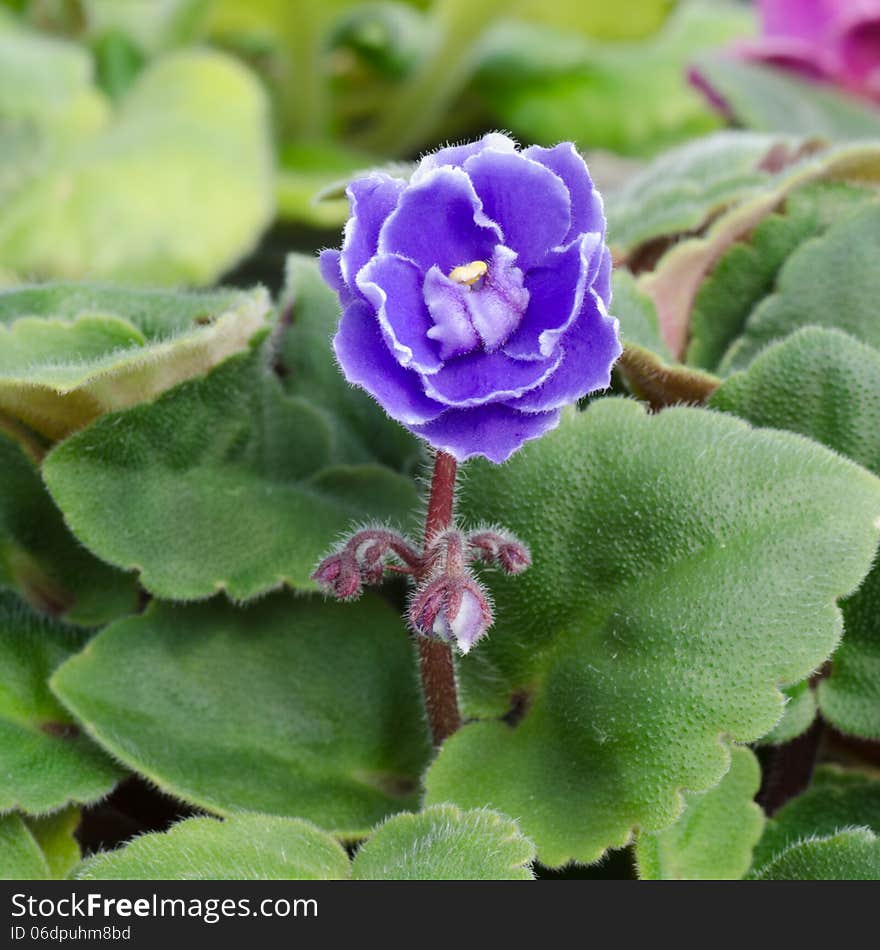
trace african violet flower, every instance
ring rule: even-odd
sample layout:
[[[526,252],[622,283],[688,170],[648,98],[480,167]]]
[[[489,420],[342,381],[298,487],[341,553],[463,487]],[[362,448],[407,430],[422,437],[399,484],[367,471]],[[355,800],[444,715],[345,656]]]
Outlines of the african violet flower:
[[[880,100],[880,0],[759,0],[763,31],[759,39],[741,44],[736,52],[744,58],[791,70],[809,78],[833,82],[859,94]]]
[[[562,407],[609,384],[611,366],[620,354],[617,321],[609,315],[611,258],[604,241],[605,223],[601,199],[577,150],[568,142],[549,149],[535,146],[522,151],[505,135],[491,134],[474,143],[441,149],[423,158],[409,182],[376,171],[351,183],[347,192],[352,208],[341,249],[322,252],[322,274],[338,293],[344,310],[333,345],[345,378],[369,392],[391,416],[421,438],[461,460],[481,453],[497,464],[557,424]]]

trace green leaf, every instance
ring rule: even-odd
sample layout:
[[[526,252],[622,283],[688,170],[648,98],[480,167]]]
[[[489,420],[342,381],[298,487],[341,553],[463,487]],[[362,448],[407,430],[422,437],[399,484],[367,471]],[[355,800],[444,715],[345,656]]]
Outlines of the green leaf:
[[[186,607],[155,603],[141,616],[112,624],[55,674],[52,688],[95,738],[117,757],[173,795],[225,815],[244,810],[305,818],[346,837],[360,836],[388,814],[414,806],[417,782],[429,751],[410,644],[397,613],[374,596],[366,596],[356,607],[279,593],[240,609],[219,600]]]
[[[764,815],[753,799],[760,785],[761,775],[757,760],[752,752],[740,746],[731,749],[731,768],[719,785],[703,794],[686,794],[684,812],[676,824],[657,834],[642,834],[637,837],[636,854],[641,879],[654,880],[725,880],[742,878],[750,868],[753,848],[760,838],[764,825]]]
[[[880,347],[880,322],[876,318],[876,303],[880,289],[880,270],[875,266],[880,250],[880,200],[876,200],[857,212],[838,221],[816,240],[804,243],[789,256],[779,273],[774,293],[765,299],[750,315],[739,338],[729,349],[718,368],[722,374],[744,369],[767,344],[784,337],[804,326],[837,327],[876,347]]]
[[[880,389],[880,353],[840,331],[809,327],[770,347],[755,360],[747,371],[730,377],[712,396],[711,406],[737,415],[757,425],[793,431],[807,436],[843,454],[875,473],[880,473],[880,407],[875,396]],[[875,566],[860,589],[843,604],[846,636],[834,656],[831,676],[820,684],[818,694],[822,713],[842,731],[872,739],[880,736],[880,564]],[[867,299],[863,302],[865,327],[870,325]],[[854,246],[852,253],[858,257],[860,250]],[[841,287],[842,296],[851,291]]]
[[[42,852],[52,879],[64,879],[79,862],[81,857],[79,845],[74,835],[81,819],[81,810],[75,807],[63,809],[45,816],[27,816],[25,821],[31,833]]]
[[[763,836],[755,851],[754,864],[755,871],[759,876],[763,869],[789,848],[801,841],[818,837],[829,837],[843,830],[859,826],[880,833],[880,781],[866,774],[843,770],[834,766],[822,766],[817,770],[809,788],[781,808],[768,823]]]
[[[880,138],[880,116],[870,103],[848,95],[832,87],[797,78],[784,71],[723,56],[699,58],[697,65],[700,74],[726,103],[737,125],[756,130],[812,136],[843,140]]]
[[[639,290],[635,277],[625,268],[619,267],[614,269],[612,276],[613,302],[613,312],[620,322],[621,336],[625,344],[632,345],[651,351],[666,361],[671,361],[671,355],[662,337],[656,310],[651,299]]]
[[[787,197],[782,208],[761,221],[747,239],[734,244],[717,263],[700,288],[696,296],[690,318],[687,363],[715,372],[727,350],[741,334],[752,310],[774,291],[780,272],[791,254],[808,240],[818,236],[877,196],[874,190],[841,182],[820,182],[795,191]]]
[[[817,149],[815,142],[776,144],[760,164],[770,175],[760,188],[738,195],[735,204],[705,227],[705,232],[683,240],[676,240],[684,235],[670,234],[648,246],[638,249],[629,265],[640,270],[660,259],[653,271],[640,277],[639,286],[655,303],[663,336],[675,356],[683,358],[687,345],[691,312],[702,282],[735,243],[745,240],[764,219],[778,209],[792,192],[818,181],[844,181],[876,187],[880,181],[880,147],[875,143],[850,143],[838,147]],[[806,254],[812,245],[808,242],[801,250]],[[841,228],[853,217],[836,224]],[[702,196],[702,191],[697,183],[698,194]]]
[[[340,311],[337,296],[321,278],[314,258],[293,254],[287,259],[285,288],[279,305],[283,330],[278,338],[276,364],[280,367],[285,391],[291,395],[307,399],[321,411],[331,428],[334,459],[339,462],[359,463],[378,462],[403,471],[413,470],[422,459],[422,445],[401,426],[389,418],[373,399],[361,390],[349,385],[341,374],[332,349],[331,338],[335,333]]]
[[[247,599],[286,583],[315,590],[310,576],[320,557],[353,522],[368,520],[405,522],[419,501],[412,481],[382,466],[334,464],[334,434],[321,412],[302,399],[285,395],[276,377],[266,369],[263,349],[255,345],[250,353],[230,359],[206,377],[175,388],[154,403],[106,416],[52,451],[44,464],[44,478],[75,535],[102,559],[126,569],[138,569],[143,587],[160,597],[179,600],[203,599],[223,589],[234,599]]]
[[[754,876],[759,880],[880,880],[880,838],[867,829],[855,829],[841,832],[831,837],[805,841],[795,845],[785,851]]]
[[[0,792],[0,811],[18,809],[33,813],[44,813],[57,810],[69,802],[86,803],[100,798],[110,791],[122,775],[121,770],[81,732],[80,728],[49,691],[48,680],[54,669],[87,642],[87,633],[39,617],[27,609],[12,595],[0,592],[0,755],[0,772],[4,777]]]
[[[97,285],[60,283],[0,291],[0,409],[51,439],[60,439],[107,412],[149,400],[178,383],[204,373],[231,354],[245,349],[250,339],[267,324],[269,300],[264,290],[187,294],[123,290]]]
[[[807,680],[782,689],[787,701],[783,717],[777,725],[759,741],[763,745],[780,745],[790,741],[807,731],[815,720],[818,707],[814,691]]]
[[[139,283],[210,284],[252,247],[271,216],[274,203],[272,153],[265,96],[257,80],[243,65],[217,52],[202,49],[174,53],[157,61],[142,72],[114,112],[101,94],[85,89],[76,103],[76,112],[59,131],[39,108],[22,117],[21,109],[5,110],[0,100],[0,124],[14,121],[17,137],[28,136],[38,144],[19,147],[14,180],[7,185],[0,229],[0,255],[6,268],[24,275],[44,278],[89,276]],[[42,84],[38,74],[43,57],[22,62],[15,88]],[[40,45],[27,34],[16,30],[12,41]]]
[[[136,609],[138,596],[134,579],[97,560],[76,541],[65,526],[61,514],[48,494],[35,464],[18,445],[0,433],[0,551],[0,586],[15,589],[37,610],[63,617],[73,623],[96,626]]]
[[[479,717],[446,742],[427,776],[428,802],[449,801],[464,807],[492,807],[517,817],[524,833],[536,842],[542,863],[589,862],[628,841],[633,827],[657,832],[675,821],[682,808],[681,790],[703,791],[717,785],[729,768],[729,742],[748,743],[771,731],[783,714],[784,698],[778,686],[799,681],[826,660],[841,635],[841,617],[835,601],[855,588],[871,564],[880,530],[880,481],[810,441],[784,433],[756,431],[735,419],[697,409],[670,409],[651,417],[627,400],[603,399],[582,413],[567,413],[559,429],[522,450],[502,468],[472,463],[461,494],[464,517],[501,523],[531,546],[535,563],[522,577],[492,581],[497,620],[490,639],[461,664],[465,717]]]
[[[688,84],[685,71],[696,54],[748,33],[752,18],[737,5],[692,2],[681,4],[660,31],[635,43],[589,43],[568,29],[542,29],[534,24],[502,22],[491,29],[484,43],[488,55],[477,81],[479,90],[503,125],[526,140],[550,143],[563,139],[575,139],[581,147],[603,148],[628,154],[653,154],[662,148],[715,129],[721,124],[698,91]],[[619,23],[629,23],[630,12],[624,18],[608,4],[601,5]],[[545,10],[556,10],[557,4],[541,4]]]
[[[352,871],[355,879],[368,880],[533,880],[531,863],[534,859],[534,846],[521,833],[516,823],[507,817],[488,810],[462,811],[452,805],[437,805],[417,814],[401,814],[389,819],[375,831],[355,855]]]
[[[607,195],[608,239],[616,257],[630,254],[643,244],[658,238],[696,231],[717,214],[743,199],[760,191],[773,178],[773,173],[761,165],[774,148],[794,146],[793,142],[777,135],[737,132],[720,132],[696,140],[665,153],[636,175],[620,189]]]
[[[45,880],[52,877],[45,857],[36,841],[21,817],[14,813],[0,816],[0,880]]]
[[[118,850],[98,854],[86,860],[75,870],[73,877],[79,880],[340,880],[350,877],[350,863],[346,852],[337,841],[308,822],[296,819],[246,814],[240,814],[222,821],[205,817],[193,818],[177,823],[167,832],[142,835]]]

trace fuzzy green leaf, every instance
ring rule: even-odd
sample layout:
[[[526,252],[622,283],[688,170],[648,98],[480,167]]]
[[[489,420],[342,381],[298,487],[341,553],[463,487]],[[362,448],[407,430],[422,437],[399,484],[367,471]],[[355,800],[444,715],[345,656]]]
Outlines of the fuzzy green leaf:
[[[676,824],[657,834],[640,834],[637,841],[636,854],[641,879],[656,880],[741,879],[750,868],[753,848],[760,838],[764,825],[764,817],[760,807],[753,801],[761,780],[760,768],[754,754],[746,748],[738,747],[731,750],[731,768],[719,785],[705,793],[685,795],[685,810]]]
[[[276,362],[281,370],[284,388],[288,394],[307,399],[320,410],[330,425],[335,461],[352,463],[379,462],[396,469],[412,470],[422,458],[421,444],[401,426],[389,418],[373,399],[362,390],[348,384],[340,372],[331,344],[339,320],[340,310],[337,296],[321,278],[314,258],[293,254],[287,259],[285,287],[279,307],[283,331],[278,335]]]
[[[521,833],[515,822],[505,816],[486,810],[462,811],[453,805],[437,805],[417,814],[398,815],[389,819],[375,831],[354,857],[353,878],[364,880],[531,880],[533,876],[530,865],[534,858],[534,846]]]
[[[141,616],[112,624],[55,674],[52,688],[95,738],[117,757],[170,793],[224,815],[243,810],[306,818],[345,836],[359,836],[388,814],[414,806],[418,779],[429,750],[416,682],[413,653],[397,613],[371,594],[353,607],[280,593],[240,609],[219,600],[187,607],[155,603]]]
[[[412,480],[377,465],[338,465],[333,430],[320,411],[299,397],[285,395],[276,377],[267,370],[264,350],[256,344],[249,354],[233,357],[204,378],[180,385],[155,402],[105,417],[60,445],[46,459],[43,476],[75,535],[102,559],[126,569],[139,569],[142,585],[159,597],[180,600],[202,599],[224,589],[234,599],[246,599],[286,583],[315,590],[310,576],[320,557],[353,522],[368,520],[406,522],[418,500]]]
[[[81,857],[79,844],[74,836],[81,818],[81,810],[76,807],[70,807],[44,816],[26,816],[25,822],[42,852],[52,879],[64,879],[79,862]]]
[[[815,720],[818,708],[815,693],[807,680],[782,689],[787,701],[783,717],[777,725],[759,741],[763,745],[777,745],[787,743],[807,731]]]
[[[880,139],[880,116],[870,103],[838,91],[830,86],[795,77],[781,70],[742,61],[730,56],[701,57],[697,65],[698,70],[728,106],[737,125],[754,130],[823,137],[833,140]]]
[[[60,439],[105,413],[146,401],[180,382],[202,374],[233,353],[246,349],[249,340],[265,325],[270,303],[265,291],[194,294],[122,290],[98,285],[60,283],[0,291],[0,410],[51,439]]]
[[[0,880],[45,880],[51,877],[50,869],[43,853],[24,821],[18,814],[0,815]]]
[[[15,809],[33,813],[44,813],[58,809],[69,802],[88,803],[108,793],[122,775],[121,770],[81,732],[80,728],[51,694],[47,683],[54,669],[87,642],[87,633],[38,617],[10,594],[0,593],[0,773],[4,778],[0,791],[0,811]]]
[[[222,821],[208,817],[193,818],[177,823],[168,832],[142,835],[118,850],[98,854],[84,861],[74,872],[73,877],[79,880],[340,880],[350,877],[350,863],[346,852],[336,840],[310,823],[301,820],[260,815],[239,814]]]
[[[751,313],[739,338],[729,349],[719,367],[722,374],[744,369],[767,344],[784,337],[804,326],[837,327],[876,347],[880,347],[880,322],[876,317],[876,304],[880,290],[880,270],[876,265],[880,249],[880,200],[876,200],[857,212],[838,221],[821,237],[803,244],[789,256],[779,273],[774,292]]]
[[[697,409],[671,409],[650,417],[632,401],[604,399],[582,413],[567,413],[559,430],[522,450],[502,468],[474,463],[462,490],[464,516],[502,523],[531,546],[535,564],[521,577],[493,581],[497,620],[489,641],[461,664],[466,716],[481,717],[448,740],[427,775],[428,801],[452,801],[464,807],[489,806],[515,816],[547,865],[596,860],[607,848],[625,845],[634,825],[655,832],[674,822],[682,809],[681,788],[700,792],[716,785],[729,768],[729,741],[748,743],[769,732],[783,715],[784,699],[778,686],[799,681],[827,658],[841,635],[841,617],[834,601],[856,588],[871,564],[880,534],[880,480],[812,442],[784,433],[756,431],[735,419]],[[514,727],[496,719],[513,708]]]
[[[137,591],[133,577],[122,573],[96,559],[72,537],[43,483],[35,462],[18,446],[0,432],[0,586],[15,589],[37,610],[62,617],[73,623],[94,627],[136,609]]]
[[[727,350],[741,334],[751,313],[762,300],[773,292],[781,270],[790,256],[807,240],[817,237],[877,196],[874,190],[841,182],[820,182],[795,191],[788,196],[780,210],[761,221],[747,239],[734,244],[718,262],[699,289],[690,318],[687,363],[715,372]]]
[[[868,829],[854,829],[841,832],[833,836],[804,841],[789,848],[754,876],[759,880],[870,880],[874,881],[880,879],[880,838]]]
[[[809,788],[780,809],[768,823],[763,836],[755,851],[754,866],[757,875],[786,850],[801,841],[817,837],[827,837],[849,828],[864,827],[880,834],[880,780],[867,774],[843,770],[834,766],[823,766],[818,769]]]
[[[807,436],[843,454],[880,475],[880,353],[841,332],[809,327],[766,349],[745,372],[728,378],[712,397],[711,406],[737,415],[757,425],[793,431]],[[843,604],[846,635],[834,658],[831,676],[819,685],[819,703],[824,715],[843,731],[869,738],[880,738],[880,564],[875,566],[859,590]],[[871,323],[864,309],[865,326]]]
[[[223,54],[205,49],[178,52],[156,61],[139,76],[114,112],[101,94],[86,88],[75,103],[78,117],[56,130],[40,110],[5,109],[0,98],[0,125],[12,122],[17,136],[37,139],[22,155],[13,155],[13,178],[1,189],[5,197],[0,227],[0,258],[11,271],[42,278],[92,276],[139,283],[210,284],[253,245],[273,212],[272,154],[266,97],[256,78],[243,66]],[[17,88],[43,85],[39,72],[45,56],[12,63]],[[44,42],[17,29],[12,40],[31,48]],[[0,56],[0,87],[7,83],[5,61]]]
[[[737,132],[719,132],[674,149],[658,158],[619,190],[609,195],[607,205],[609,242],[617,254],[628,254],[653,239],[695,231],[721,211],[766,187],[774,175],[761,165],[774,148],[795,147],[794,141],[778,136]]]

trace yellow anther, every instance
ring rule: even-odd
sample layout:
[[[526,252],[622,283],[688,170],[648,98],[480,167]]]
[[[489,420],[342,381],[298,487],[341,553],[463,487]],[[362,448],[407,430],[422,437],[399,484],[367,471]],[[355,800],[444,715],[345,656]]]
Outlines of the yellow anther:
[[[472,285],[484,277],[488,270],[488,263],[478,260],[454,268],[449,274],[449,278],[455,282],[466,285]]]

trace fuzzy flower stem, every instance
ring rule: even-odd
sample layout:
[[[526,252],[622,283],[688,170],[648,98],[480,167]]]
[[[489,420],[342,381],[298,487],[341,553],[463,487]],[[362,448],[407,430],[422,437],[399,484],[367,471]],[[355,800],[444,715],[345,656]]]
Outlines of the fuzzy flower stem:
[[[434,745],[438,747],[461,726],[458,704],[454,662],[450,645],[432,637],[418,636],[418,642],[420,675],[426,711]],[[455,458],[441,450],[436,456],[429,498],[425,530],[425,555],[423,559],[423,575],[429,568],[428,548],[432,540],[452,525],[457,464]]]

